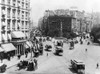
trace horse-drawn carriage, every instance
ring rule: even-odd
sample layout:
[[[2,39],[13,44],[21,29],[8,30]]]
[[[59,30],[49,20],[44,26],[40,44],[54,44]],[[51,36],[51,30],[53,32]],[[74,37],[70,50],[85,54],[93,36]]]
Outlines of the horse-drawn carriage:
[[[6,69],[7,65],[2,63],[0,65],[0,73],[2,73],[6,71]]]
[[[56,43],[58,44],[56,45],[55,46],[55,52],[58,56],[60,53],[63,53],[63,43],[61,41]]]
[[[28,61],[22,60],[24,61],[20,61],[17,65],[18,68],[19,66],[19,71],[21,69],[25,69],[28,65]]]
[[[46,45],[45,48],[46,51],[51,51],[49,49],[53,48],[52,47],[51,45]]]
[[[34,71],[37,67],[37,66],[36,62],[32,59],[31,59],[27,61],[26,60],[20,61],[17,65],[18,68],[19,66],[19,70],[24,69],[26,69],[28,71]]]

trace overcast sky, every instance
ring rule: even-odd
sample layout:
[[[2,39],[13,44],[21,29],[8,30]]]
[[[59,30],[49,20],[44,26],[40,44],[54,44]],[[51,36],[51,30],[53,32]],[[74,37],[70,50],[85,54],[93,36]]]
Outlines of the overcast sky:
[[[72,7],[77,7],[77,9],[81,10],[85,10],[87,12],[92,12],[93,9],[93,12],[100,12],[100,0],[30,0],[31,2],[31,8],[32,10],[31,11],[32,15],[31,15],[34,22],[37,22],[39,18],[43,16],[45,10],[50,9],[52,10],[57,9],[66,9]]]

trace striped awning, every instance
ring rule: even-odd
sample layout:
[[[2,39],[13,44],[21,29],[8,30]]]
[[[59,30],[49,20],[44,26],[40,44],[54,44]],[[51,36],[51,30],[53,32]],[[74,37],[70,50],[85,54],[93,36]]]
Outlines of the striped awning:
[[[26,43],[31,49],[33,47],[32,43],[30,41],[26,41]]]
[[[26,49],[30,47],[25,43],[24,46]]]
[[[12,38],[21,38],[25,37],[25,34],[23,32],[19,31],[15,31],[11,33]]]
[[[4,50],[4,52],[8,52],[11,51],[16,50],[15,46],[11,43],[6,43],[8,44],[2,44],[1,46]]]

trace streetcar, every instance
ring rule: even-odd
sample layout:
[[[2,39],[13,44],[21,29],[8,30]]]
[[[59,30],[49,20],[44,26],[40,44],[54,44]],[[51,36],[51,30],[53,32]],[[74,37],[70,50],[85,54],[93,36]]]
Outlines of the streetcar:
[[[60,55],[58,54],[63,53],[63,42],[62,41],[58,41],[57,44],[56,46],[55,44],[55,54]]]
[[[70,43],[70,49],[74,49],[74,42],[72,40]]]
[[[85,62],[84,64],[82,60],[77,60],[79,59],[75,60],[71,60],[71,68],[77,72],[77,74],[85,74]]]

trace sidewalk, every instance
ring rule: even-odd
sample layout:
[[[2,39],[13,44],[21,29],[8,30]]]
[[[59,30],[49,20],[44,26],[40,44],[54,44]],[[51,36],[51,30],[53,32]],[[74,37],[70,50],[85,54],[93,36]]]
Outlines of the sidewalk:
[[[19,61],[17,56],[15,56],[12,58],[11,59],[9,62],[7,59],[2,60],[4,61],[2,62],[7,65],[7,69],[8,69],[14,66],[20,62],[22,60],[27,60],[31,59],[31,53],[29,53],[26,59],[25,56],[26,55],[22,55]],[[41,55],[40,57],[42,57]],[[33,54],[32,53],[32,55],[33,55]],[[43,59],[42,58],[42,60],[43,60]]]
[[[25,55],[22,55],[20,59],[18,60],[17,56],[14,56],[13,59],[12,57],[10,61],[6,60],[7,59],[3,60],[3,63],[7,65],[7,69],[8,69],[20,62],[22,60],[27,60],[31,58],[31,53],[29,53],[27,58],[25,58]]]
[[[20,60],[18,60],[17,56],[15,56],[12,58],[11,59],[9,62],[7,59],[2,60],[4,61],[2,62],[7,65],[7,69],[11,68],[12,67],[19,63],[21,60],[27,60],[31,59],[31,53],[29,53],[27,58],[25,58],[25,55],[21,56]],[[48,52],[50,54],[47,56],[47,52],[45,50],[44,53],[45,54],[38,56],[40,57],[34,58],[38,60],[38,66],[40,66],[41,65],[51,57],[52,57],[52,53],[50,52]]]

